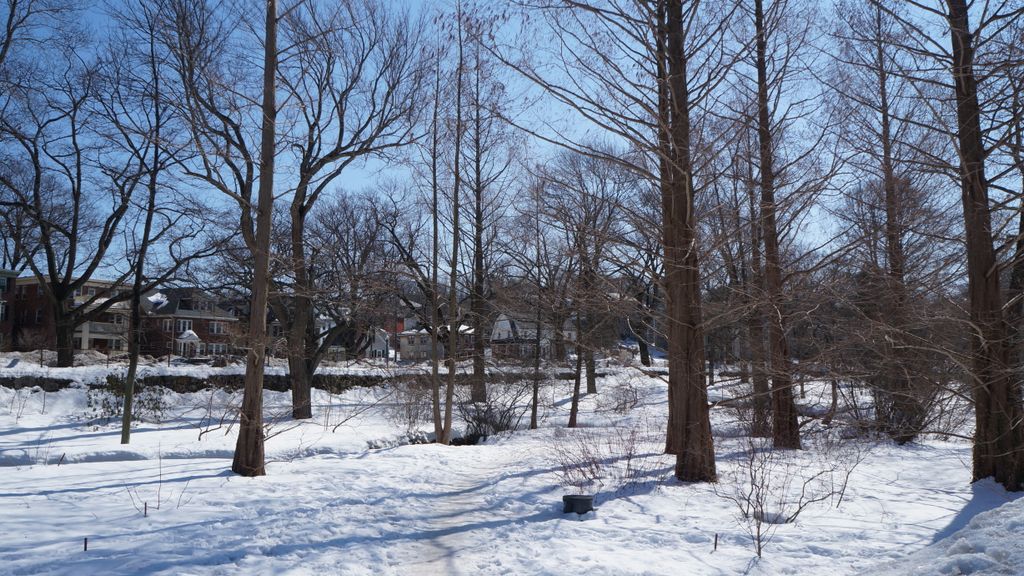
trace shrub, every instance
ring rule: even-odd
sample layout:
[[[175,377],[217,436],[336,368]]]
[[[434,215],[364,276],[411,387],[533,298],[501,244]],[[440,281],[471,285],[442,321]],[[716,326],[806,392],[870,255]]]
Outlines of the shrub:
[[[104,425],[121,418],[123,410],[125,380],[124,376],[117,374],[111,374],[106,377],[105,383],[98,386],[90,387],[87,393],[87,416],[91,422]],[[138,422],[161,422],[168,407],[165,389],[157,386],[141,387],[137,385],[133,400],[132,420]]]

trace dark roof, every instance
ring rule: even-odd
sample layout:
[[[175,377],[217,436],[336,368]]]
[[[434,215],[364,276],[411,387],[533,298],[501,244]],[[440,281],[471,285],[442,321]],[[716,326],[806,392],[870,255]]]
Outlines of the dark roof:
[[[197,288],[187,287],[185,288],[163,288],[149,292],[142,298],[142,310],[145,314],[157,316],[180,316],[200,318],[219,318],[227,320],[232,320],[236,319],[233,314],[219,305],[218,298]],[[207,302],[212,305],[206,310],[199,309],[198,302]]]

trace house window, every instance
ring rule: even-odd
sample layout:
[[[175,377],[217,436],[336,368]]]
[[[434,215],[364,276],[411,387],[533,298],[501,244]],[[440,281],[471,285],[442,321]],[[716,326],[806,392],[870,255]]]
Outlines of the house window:
[[[6,292],[8,288],[8,278],[6,277],[0,277],[0,293]]]
[[[415,344],[415,337],[409,337],[408,339],[408,343],[411,347],[412,346]]]
[[[225,334],[225,327],[223,322],[211,321],[209,325],[209,332],[216,335]]]
[[[426,344],[427,342],[427,338],[424,334],[423,336],[420,336],[420,344]]]
[[[113,316],[113,323],[116,325],[122,325],[125,323],[125,319],[123,315],[119,314]]]
[[[118,339],[112,341],[112,349],[118,351],[122,350],[122,341]]]
[[[18,299],[19,298],[24,298],[26,294],[26,286],[24,285],[20,285],[22,286],[17,286],[17,291],[16,291]]]
[[[178,319],[176,322],[176,331],[179,333],[192,330],[192,320]]]
[[[164,332],[173,332],[173,319],[162,319],[162,328]]]
[[[184,298],[179,301],[178,310],[193,310],[193,304],[192,299],[188,298]]]
[[[6,303],[1,301],[0,302],[0,322],[8,320],[7,319],[7,310]]]
[[[35,315],[35,323],[37,324],[41,324],[42,322],[43,314],[43,310],[41,309],[37,309]]]
[[[276,324],[271,327],[271,336],[277,338],[284,337],[284,328],[280,325]]]

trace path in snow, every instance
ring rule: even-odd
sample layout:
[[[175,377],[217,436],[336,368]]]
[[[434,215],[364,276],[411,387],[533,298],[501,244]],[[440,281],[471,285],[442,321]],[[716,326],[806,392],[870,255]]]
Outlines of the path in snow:
[[[453,575],[477,573],[479,568],[462,565],[456,561],[460,553],[481,545],[480,535],[473,533],[473,527],[486,525],[494,520],[493,514],[486,509],[486,500],[483,493],[498,480],[495,467],[478,465],[471,468],[465,468],[449,483],[440,485],[438,493],[433,498],[421,500],[425,505],[419,515],[423,520],[421,527],[422,541],[411,556],[419,560],[400,568],[411,574],[449,574]]]

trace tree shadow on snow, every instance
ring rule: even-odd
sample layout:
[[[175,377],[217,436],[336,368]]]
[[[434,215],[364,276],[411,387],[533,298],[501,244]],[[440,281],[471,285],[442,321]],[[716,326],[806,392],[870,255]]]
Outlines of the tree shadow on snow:
[[[950,536],[966,526],[976,515],[999,507],[1024,495],[1019,493],[1009,493],[1000,485],[996,483],[991,479],[985,479],[976,482],[971,485],[972,496],[946,527],[935,534],[932,541],[934,543]]]

